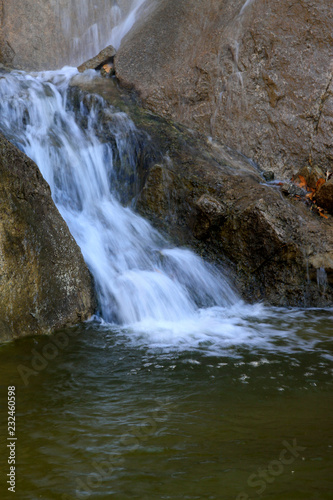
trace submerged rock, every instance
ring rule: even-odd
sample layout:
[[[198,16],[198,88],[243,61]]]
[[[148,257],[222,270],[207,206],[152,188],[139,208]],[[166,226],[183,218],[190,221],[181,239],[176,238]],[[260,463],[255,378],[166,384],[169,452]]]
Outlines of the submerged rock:
[[[114,108],[126,112],[138,128],[139,145],[136,162],[137,176],[140,180],[133,201],[138,211],[152,221],[155,226],[172,237],[179,244],[189,246],[218,265],[226,266],[244,298],[250,301],[263,300],[268,303],[283,306],[325,306],[333,304],[333,218],[324,219],[313,213],[300,201],[282,195],[279,187],[264,183],[260,172],[243,156],[225,147],[210,141],[178,124],[155,115],[137,106],[132,96],[117,88],[111,80],[98,79],[94,82],[84,83],[70,90],[70,99],[73,104],[88,100],[87,93],[99,94]],[[104,141],[109,141],[108,124],[113,117],[104,101],[99,108],[100,123],[105,127]],[[327,287],[318,287],[317,273],[323,268],[327,276]]]
[[[59,328],[86,320],[93,314],[95,307],[95,299],[91,276],[84,261],[80,250],[70,233],[66,224],[52,201],[50,190],[35,163],[4,138],[0,136],[0,319],[0,340],[10,339],[31,334],[45,334]]]

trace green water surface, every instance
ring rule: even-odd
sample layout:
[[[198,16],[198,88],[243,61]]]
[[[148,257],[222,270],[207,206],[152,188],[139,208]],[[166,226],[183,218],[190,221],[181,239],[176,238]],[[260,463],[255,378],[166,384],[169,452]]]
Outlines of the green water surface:
[[[1,402],[1,448],[0,499],[17,498],[21,500],[110,499],[120,500],[131,499],[218,499],[321,500],[333,498],[333,433],[332,358],[333,342],[331,338],[332,312],[319,315],[315,330],[306,332],[307,321],[303,322],[304,335],[311,336],[317,341],[311,349],[264,350],[258,345],[239,345],[218,354],[211,354],[204,349],[152,348],[145,342],[133,342],[126,332],[92,323],[61,332],[54,336],[25,338],[0,346]],[[7,491],[8,462],[6,402],[8,385],[16,387],[16,492]]]

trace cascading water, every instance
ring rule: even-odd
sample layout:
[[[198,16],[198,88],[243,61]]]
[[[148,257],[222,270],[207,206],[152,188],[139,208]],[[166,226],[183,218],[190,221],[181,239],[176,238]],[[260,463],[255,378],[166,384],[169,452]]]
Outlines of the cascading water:
[[[332,498],[328,472],[332,467],[331,413],[332,403],[332,311],[290,310],[247,305],[241,301],[226,278],[190,251],[174,247],[145,221],[120,201],[129,200],[134,191],[122,183],[132,176],[142,136],[125,114],[111,108],[100,98],[85,95],[79,106],[71,104],[78,95],[67,87],[76,70],[72,68],[31,75],[16,71],[9,73],[0,68],[0,131],[35,160],[51,188],[53,198],[80,247],[94,276],[100,304],[99,320],[51,335],[24,338],[0,346],[0,378],[3,389],[17,387],[18,422],[17,495],[27,500],[88,498],[92,500],[171,498],[249,498],[253,492],[251,480],[266,463],[267,481],[262,482],[271,498],[284,499],[309,498],[309,491],[320,500]],[[327,286],[325,269],[320,269],[317,276],[319,289]],[[109,114],[108,131],[101,124],[101,106]],[[0,421],[0,435],[9,435],[9,419]],[[287,461],[272,460],[286,453]]]
[[[124,37],[130,30],[133,26],[139,9],[147,0],[135,0],[133,3],[129,14],[116,25],[114,27],[108,40],[108,44],[113,45],[117,50],[119,47],[121,42]]]
[[[189,250],[172,247],[148,222],[120,203],[121,196],[117,190],[120,184],[114,166],[117,158],[125,169],[128,161],[135,167],[139,136],[135,126],[125,113],[110,110],[111,116],[108,135],[114,139],[106,143],[100,142],[101,128],[98,119],[99,106],[106,106],[101,97],[95,96],[88,107],[82,101],[80,112],[73,108],[68,97],[69,81],[78,72],[72,67],[56,72],[47,72],[31,75],[22,72],[2,73],[0,77],[0,131],[36,162],[51,188],[53,199],[75,238],[94,277],[99,301],[99,317],[101,321],[116,324],[130,332],[133,339],[145,337],[150,345],[181,346],[223,346],[257,343],[260,338],[260,347],[275,348],[274,339],[283,337],[291,339],[292,333],[287,327],[275,329],[272,324],[279,313],[260,305],[252,306],[244,304],[225,277]],[[296,345],[303,341],[297,337]],[[81,127],[82,117],[85,125]]]
[[[127,179],[132,179],[143,135],[125,114],[111,108],[99,96],[86,96],[78,103],[76,90],[68,88],[71,78],[78,73],[74,68],[31,75],[16,71],[10,73],[0,68],[0,131],[36,162],[51,188],[54,200],[79,245],[95,279],[100,309],[96,321],[51,335],[24,338],[2,345],[0,351],[0,377],[2,389],[17,387],[17,474],[16,494],[27,500],[88,498],[92,500],[171,498],[253,498],[250,479],[267,463],[267,481],[262,483],[271,499],[309,498],[309,491],[320,500],[331,499],[328,471],[332,469],[331,413],[332,403],[332,311],[290,310],[248,305],[241,301],[226,278],[189,250],[174,247],[145,221],[121,202],[128,202],[133,194],[133,185],[124,185]],[[325,269],[317,273],[318,287],[324,289],[327,284]],[[9,418],[0,421],[0,435],[9,435]],[[273,460],[286,453],[287,461]],[[6,477],[16,477],[11,468]],[[91,78],[89,71],[79,78]]]
[[[68,44],[67,64],[78,65],[90,58],[95,56],[100,51],[111,43],[117,50],[118,49],[122,39],[132,27],[136,19],[140,7],[144,4],[146,0],[96,0],[92,2],[91,0],[72,0],[64,2],[60,0],[55,4],[56,14],[59,19],[61,27]]]
[[[252,306],[244,304],[223,275],[187,249],[173,248],[149,223],[119,202],[117,173],[114,167],[116,159],[124,164],[129,161],[135,167],[139,133],[126,114],[113,110],[108,133],[113,139],[106,143],[100,141],[100,125],[98,121],[98,110],[106,105],[100,97],[95,97],[87,107],[82,101],[80,112],[73,108],[68,98],[69,81],[78,72],[73,67],[56,72],[47,72],[31,75],[19,71],[0,74],[0,131],[36,162],[50,186],[54,200],[77,242],[94,277],[99,301],[99,319],[131,333],[132,339],[145,337],[150,345],[185,346],[226,347],[245,343],[263,346],[276,348],[275,339],[292,338],[292,333],[285,324],[283,328],[273,328],[272,323],[279,313],[260,305]],[[296,345],[304,341],[297,337]],[[307,341],[307,345],[311,347],[314,341]]]
[[[238,302],[239,298],[223,276],[217,276],[213,269],[188,250],[169,248],[167,242],[144,220],[127,207],[123,207],[117,200],[112,181],[114,175],[113,160],[115,153],[110,144],[101,144],[96,135],[97,120],[96,109],[92,106],[87,117],[87,129],[83,129],[76,123],[74,111],[70,109],[66,95],[69,80],[77,71],[69,68],[60,72],[47,72],[33,76],[18,72],[3,75],[0,85],[0,110],[2,119],[1,130],[38,164],[44,177],[50,185],[54,200],[81,248],[85,259],[94,276],[99,299],[101,317],[107,321],[115,321],[121,324],[133,324],[141,322],[174,323],[185,321],[196,322],[200,317],[203,322],[203,311],[198,312],[200,307],[229,307]],[[135,127],[126,114],[114,111],[110,133],[114,136],[118,156],[134,156],[136,133]],[[212,322],[212,311],[208,309],[207,318]],[[82,113],[87,113],[82,104]]]

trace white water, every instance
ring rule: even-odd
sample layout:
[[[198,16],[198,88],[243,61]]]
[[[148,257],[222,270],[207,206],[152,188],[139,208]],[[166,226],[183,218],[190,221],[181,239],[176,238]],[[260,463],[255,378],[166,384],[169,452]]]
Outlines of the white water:
[[[0,91],[2,126],[4,133],[17,143],[39,166],[44,177],[50,185],[54,200],[81,248],[85,259],[94,275],[101,305],[101,316],[108,321],[116,320],[122,324],[129,324],[145,320],[168,321],[179,321],[185,318],[192,318],[199,305],[230,306],[238,301],[238,297],[224,278],[216,275],[215,271],[189,250],[169,248],[167,243],[149,224],[130,209],[120,205],[112,185],[114,151],[109,144],[100,144],[94,129],[98,125],[94,108],[90,111],[86,131],[76,124],[74,112],[66,110],[66,90],[69,78],[77,71],[69,68],[61,72],[48,72],[34,76],[18,72],[10,74],[1,80]],[[119,154],[130,154],[136,139],[136,128],[125,114],[114,112],[111,131],[116,139]]]
[[[76,66],[96,55],[109,44],[112,44],[117,50],[123,38],[132,27],[138,15],[139,8],[144,4],[146,0],[68,0],[58,0],[55,5],[62,30],[66,38],[69,42],[69,52],[66,56],[67,63]]]
[[[276,349],[275,341],[284,342],[279,348],[284,349],[287,341],[296,346],[312,347],[315,341],[299,337],[295,323],[286,321],[283,328],[273,326],[282,312],[258,306],[250,306],[243,303],[226,278],[189,250],[172,247],[150,224],[127,207],[121,206],[115,187],[114,157],[117,152],[122,162],[130,161],[135,164],[136,128],[125,114],[114,111],[109,126],[115,145],[113,150],[110,143],[102,144],[97,137],[99,129],[97,108],[92,106],[89,112],[81,103],[81,112],[87,120],[85,129],[80,128],[67,100],[66,93],[69,79],[78,72],[71,67],[58,72],[47,72],[33,75],[17,72],[0,74],[0,130],[36,162],[51,188],[53,198],[81,249],[84,257],[94,276],[100,305],[99,314],[103,321],[118,324],[121,331],[129,332],[133,341],[162,346],[175,346],[187,348],[209,345],[221,348],[246,344]]]
[[[130,11],[127,16],[114,26],[108,39],[108,45],[113,45],[117,50],[120,45],[122,40],[125,36],[130,30],[133,26],[137,18],[139,8],[144,4],[146,0],[134,0]]]
[[[240,11],[240,14],[238,15],[242,15],[247,8],[255,1],[253,0],[246,0]]]

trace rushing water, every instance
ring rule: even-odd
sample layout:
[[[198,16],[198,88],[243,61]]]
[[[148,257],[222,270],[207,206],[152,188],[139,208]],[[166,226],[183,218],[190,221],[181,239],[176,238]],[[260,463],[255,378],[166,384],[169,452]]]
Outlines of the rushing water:
[[[278,313],[260,305],[250,306],[243,303],[227,279],[189,250],[172,247],[149,223],[119,202],[117,175],[114,168],[114,157],[119,157],[124,170],[128,161],[135,164],[138,136],[133,122],[123,113],[110,109],[109,135],[115,140],[104,144],[99,140],[98,106],[92,103],[89,109],[81,103],[81,115],[85,117],[84,128],[79,125],[76,112],[68,101],[67,92],[70,79],[78,72],[74,69],[68,68],[58,72],[49,72],[33,75],[17,72],[4,74],[0,82],[1,130],[37,163],[50,186],[54,200],[80,247],[84,257],[94,276],[99,302],[99,317],[106,322],[116,323],[132,330],[132,337],[149,334],[149,343],[185,346],[205,345],[207,349],[219,352],[230,345],[259,343],[275,349],[278,340],[283,350],[286,342],[291,348],[312,348],[316,340],[304,337],[297,331],[278,329],[266,318],[272,318]]]
[[[240,302],[236,294],[223,276],[219,276],[197,256],[188,250],[170,248],[165,240],[143,219],[119,203],[112,182],[114,177],[113,158],[116,153],[109,144],[101,144],[96,134],[95,127],[98,123],[94,106],[90,111],[82,110],[87,116],[86,129],[80,128],[76,122],[74,112],[67,108],[66,90],[70,71],[62,73],[48,73],[34,77],[20,73],[13,73],[2,79],[0,112],[2,117],[2,128],[40,167],[42,173],[50,185],[55,202],[82,250],[85,259],[94,275],[99,298],[101,317],[107,321],[114,321],[124,324],[137,324],[141,329],[150,325],[154,328],[178,328],[180,323],[196,326],[201,324],[201,329],[214,330],[214,318],[220,315],[220,311],[199,309],[204,306],[223,306],[222,317],[226,306],[230,308]],[[124,114],[114,111],[110,131],[115,140],[115,148],[121,159],[132,155],[133,162],[136,139],[136,127]]]
[[[332,444],[332,310],[288,310],[244,304],[226,277],[187,249],[176,248],[127,206],[120,204],[115,158],[126,168],[126,161],[135,164],[138,136],[135,126],[124,113],[110,109],[110,143],[100,143],[97,108],[80,105],[86,127],[82,127],[67,97],[68,82],[77,70],[68,68],[61,71],[29,75],[22,72],[2,73],[0,77],[0,130],[34,160],[50,185],[55,202],[79,245],[94,276],[100,304],[98,318],[84,326],[61,332],[52,338],[24,338],[0,348],[1,402],[5,400],[6,385],[17,385],[18,470],[17,495],[20,500],[80,498],[109,499],[229,499],[266,498],[283,500],[331,499]],[[290,452],[294,439],[300,448]],[[268,476],[257,476],[268,467]],[[1,436],[7,435],[1,422]],[[2,481],[7,468],[1,468]],[[289,458],[282,463],[279,456]]]

